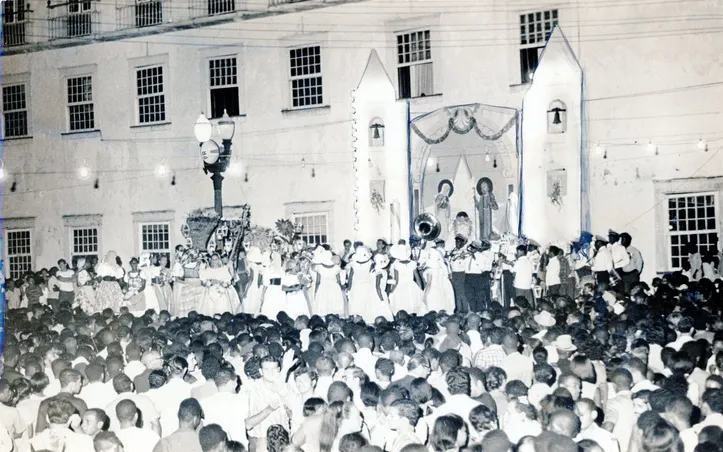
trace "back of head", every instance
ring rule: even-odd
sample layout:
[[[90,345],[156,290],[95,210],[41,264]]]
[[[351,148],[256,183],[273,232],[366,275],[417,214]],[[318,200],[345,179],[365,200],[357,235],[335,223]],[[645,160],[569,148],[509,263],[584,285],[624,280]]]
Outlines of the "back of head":
[[[62,388],[66,388],[74,383],[78,383],[82,381],[82,375],[77,371],[73,369],[65,369],[59,373],[59,382]]]
[[[211,424],[203,427],[199,432],[199,440],[203,452],[209,452],[214,450],[221,444],[225,444],[228,438],[226,433],[220,425],[216,424]]]
[[[128,399],[124,399],[119,402],[116,406],[115,410],[116,412],[116,416],[121,423],[126,422],[133,422],[135,418],[138,413],[138,409],[136,405],[132,400]]]
[[[198,401],[194,398],[187,398],[180,403],[178,414],[179,424],[186,426],[189,426],[195,430],[200,424],[203,417],[203,411]]]
[[[329,387],[327,394],[327,399],[328,403],[338,402],[345,402],[351,400],[353,397],[353,393],[351,389],[343,382],[335,381]]]
[[[102,431],[97,434],[93,439],[93,443],[95,452],[110,452],[118,449],[123,447],[123,445],[117,436],[112,432]]]

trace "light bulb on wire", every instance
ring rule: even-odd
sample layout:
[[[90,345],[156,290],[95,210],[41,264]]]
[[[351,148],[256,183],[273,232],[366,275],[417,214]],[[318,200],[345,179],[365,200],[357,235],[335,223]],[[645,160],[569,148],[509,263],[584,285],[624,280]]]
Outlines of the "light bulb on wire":
[[[597,144],[595,151],[597,155],[602,155],[604,151],[603,145]]]
[[[80,176],[82,179],[86,179],[89,176],[90,172],[89,168],[87,166],[87,162],[85,159],[83,165],[80,169],[79,172]]]
[[[658,154],[657,153],[657,146],[651,141],[650,140],[647,147],[649,152]]]
[[[430,157],[431,158],[428,158],[427,165],[428,167],[432,167],[436,164],[435,163],[434,159]]]
[[[707,151],[707,144],[706,142],[702,137],[697,144],[697,148],[700,150],[704,150]]]
[[[0,180],[4,179],[5,177],[4,164],[5,163],[0,161]]]
[[[486,162],[490,162],[491,158],[489,152],[487,152],[485,156],[485,160]]]
[[[165,175],[167,170],[165,164],[163,163],[161,163],[157,170],[157,172],[159,176],[163,176]]]
[[[301,163],[301,167],[304,168],[306,167],[306,162],[304,157],[302,157]]]
[[[368,158],[368,164],[369,168],[372,168],[373,167],[373,163],[371,159],[372,158]]]

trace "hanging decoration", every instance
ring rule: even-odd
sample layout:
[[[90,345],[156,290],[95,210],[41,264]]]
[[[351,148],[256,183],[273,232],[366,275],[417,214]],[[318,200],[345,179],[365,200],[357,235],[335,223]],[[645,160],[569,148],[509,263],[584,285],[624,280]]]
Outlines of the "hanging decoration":
[[[370,201],[374,209],[379,213],[385,208],[385,180],[376,180],[374,181],[370,181]]]
[[[516,109],[505,125],[497,132],[490,134],[484,133],[480,128],[479,123],[482,118],[479,114],[480,104],[457,107],[448,107],[431,114],[430,117],[434,115],[446,115],[446,127],[442,128],[441,135],[438,135],[439,131],[434,134],[425,134],[420,128],[419,121],[414,121],[411,125],[412,130],[426,143],[431,145],[438,144],[446,140],[452,132],[460,135],[464,135],[474,130],[479,137],[484,140],[495,141],[507,133],[517,123],[518,115]],[[423,118],[420,121],[424,121],[428,118]],[[480,116],[479,120],[475,115]]]
[[[246,204],[242,209],[240,217],[231,219],[221,218],[213,208],[200,208],[189,213],[185,223],[181,228],[181,232],[185,239],[187,247],[201,253],[218,253],[222,258],[226,257],[231,261],[235,261],[238,257],[244,237],[250,227],[250,207]]]
[[[358,116],[356,102],[356,92],[354,89],[351,94],[352,114],[352,148],[354,156],[353,164],[354,172],[354,221],[353,226],[355,231],[359,231],[360,223],[360,217],[359,208],[360,204],[359,193],[359,174],[358,143],[359,139]]]

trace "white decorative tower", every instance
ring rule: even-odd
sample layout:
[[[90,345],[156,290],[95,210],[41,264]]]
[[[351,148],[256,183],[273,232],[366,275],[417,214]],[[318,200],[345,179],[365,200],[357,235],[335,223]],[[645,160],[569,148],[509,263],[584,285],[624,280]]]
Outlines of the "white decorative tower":
[[[542,54],[530,88],[524,97],[522,127],[521,191],[522,205],[522,231],[525,236],[541,244],[546,244],[561,240],[572,240],[578,238],[582,229],[587,227],[588,211],[587,183],[588,160],[585,154],[582,94],[583,90],[583,72],[561,29],[555,28]]]
[[[373,247],[378,237],[393,242],[409,236],[409,192],[408,187],[409,175],[407,153],[407,124],[406,103],[397,101],[395,89],[384,68],[376,51],[372,49],[363,75],[357,88],[352,94],[354,167],[355,173],[354,210],[356,239]]]

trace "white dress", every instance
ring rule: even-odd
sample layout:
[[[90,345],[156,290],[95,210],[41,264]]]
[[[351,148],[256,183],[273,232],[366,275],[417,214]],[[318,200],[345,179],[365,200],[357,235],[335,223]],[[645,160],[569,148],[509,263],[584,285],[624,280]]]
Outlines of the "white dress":
[[[204,287],[204,293],[197,311],[200,314],[213,317],[214,315],[228,312],[235,314],[238,310],[240,306],[240,300],[236,291],[233,285],[233,278],[228,268],[224,266],[216,268],[205,268],[200,271],[200,277],[201,283]]]
[[[243,304],[243,312],[252,315],[258,315],[261,309],[262,299],[262,295],[264,284],[263,274],[266,267],[255,263],[250,263],[248,267],[250,277],[249,286],[244,297]]]
[[[281,280],[284,276],[284,273],[280,268],[267,268],[263,278],[265,289],[260,310],[261,315],[265,316],[274,321],[280,311],[285,311],[286,306],[286,294],[282,289]]]
[[[391,306],[393,312],[397,313],[402,310],[408,313],[420,313],[425,311],[423,297],[423,293],[415,281],[414,276],[417,265],[415,261],[395,261],[392,265],[392,275],[395,270],[398,274],[395,288],[389,297]]]
[[[341,271],[340,267],[335,265],[331,267],[327,267],[322,265],[317,265],[314,269],[318,275],[318,286],[315,291],[314,300],[312,307],[314,314],[322,315],[333,314],[344,316],[345,310],[344,296],[342,289],[337,280],[337,277]]]
[[[454,313],[455,305],[454,290],[452,285],[446,268],[427,268],[424,272],[424,277],[426,284],[424,294],[424,302],[428,310],[438,312],[443,310],[450,314]]]
[[[353,271],[352,280],[352,286],[349,292],[349,301],[348,312],[349,316],[364,316],[367,312],[369,304],[376,298],[378,298],[375,286],[375,276],[371,271],[372,261],[370,260],[364,263],[351,262],[351,267]]]
[[[393,321],[394,317],[392,311],[386,291],[388,276],[387,270],[381,269],[382,270],[377,270],[372,273],[374,292],[370,297],[368,303],[365,304],[366,309],[362,315],[366,323],[374,323],[377,317],[383,317],[389,321]],[[377,291],[377,284],[379,287],[379,291]],[[379,293],[381,293],[381,299],[379,294]]]
[[[310,311],[308,302],[303,287],[298,290],[286,292],[286,304],[284,310],[289,316],[290,318],[295,319],[303,315],[310,316]],[[282,279],[282,286],[289,287],[296,286],[300,286],[300,280],[296,274],[286,274]]]
[[[155,288],[152,282],[153,279],[160,277],[161,267],[155,266],[148,267],[144,267],[140,269],[142,277],[146,282],[146,287],[144,291],[146,310],[151,309],[157,312],[160,312],[160,306]]]

